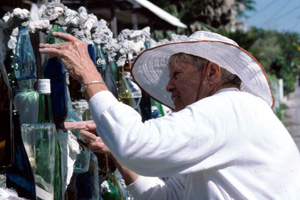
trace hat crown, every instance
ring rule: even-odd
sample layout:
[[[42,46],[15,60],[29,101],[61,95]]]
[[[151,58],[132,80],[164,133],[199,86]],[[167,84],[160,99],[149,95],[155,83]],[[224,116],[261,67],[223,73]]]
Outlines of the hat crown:
[[[228,38],[216,33],[204,31],[197,31],[191,35],[188,39],[188,41],[193,41],[206,40],[213,41],[224,42],[229,43],[234,45],[239,46],[236,42]]]

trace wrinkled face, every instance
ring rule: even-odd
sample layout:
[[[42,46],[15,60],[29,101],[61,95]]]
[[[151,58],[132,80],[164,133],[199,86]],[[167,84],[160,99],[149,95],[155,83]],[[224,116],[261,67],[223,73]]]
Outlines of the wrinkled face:
[[[175,107],[175,111],[178,111],[195,102],[199,99],[197,99],[200,83],[201,72],[200,70],[196,70],[194,66],[190,63],[184,62],[177,62],[173,64],[172,64],[169,69],[169,79],[170,77],[167,87],[166,85],[166,90],[171,93],[172,93],[172,99],[174,103]]]

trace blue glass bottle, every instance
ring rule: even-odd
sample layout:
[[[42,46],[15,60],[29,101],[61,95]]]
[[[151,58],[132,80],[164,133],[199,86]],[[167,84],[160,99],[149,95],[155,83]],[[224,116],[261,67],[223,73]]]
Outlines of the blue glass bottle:
[[[13,131],[12,108],[13,110],[12,102],[13,98],[12,91],[8,78],[7,73],[5,67],[1,61],[0,62],[0,86],[1,84],[0,91],[0,145],[0,173],[8,167],[12,165],[14,160],[13,138],[14,134]]]
[[[65,178],[64,178],[67,173],[64,167],[63,163],[66,163],[67,158],[63,152],[63,148],[67,146],[62,142],[67,141],[68,134],[67,131],[64,127],[64,122],[67,117],[68,112],[67,97],[66,75],[64,67],[60,60],[56,57],[51,57],[53,58],[49,58],[44,66],[43,72],[45,78],[50,79],[51,83],[51,103],[53,118],[57,131],[57,138],[56,142],[59,147],[56,147],[56,160],[55,173],[56,175],[54,181],[56,184],[56,189],[54,193],[54,199],[64,199],[64,195],[66,182]],[[47,37],[47,43],[53,44],[54,43],[64,42],[65,41],[60,39],[52,36],[52,32],[65,32],[61,26],[54,24],[50,32]]]
[[[60,60],[57,57],[53,57],[48,59],[44,67],[44,77],[51,80],[51,94],[52,110],[54,122],[58,130],[59,129],[64,129],[64,127],[63,123],[67,116],[68,111],[66,91],[67,88],[66,83],[66,76],[64,67]],[[63,40],[61,40],[52,36],[52,32],[65,32],[63,28],[61,26],[54,24],[52,29],[48,35],[47,38],[47,43],[51,43],[50,44],[59,42],[63,42]]]
[[[33,172],[24,146],[21,134],[21,129],[20,124],[19,115],[17,111],[14,111],[13,114],[14,132],[15,142],[14,140],[15,145],[14,150],[14,157],[15,161],[14,164],[5,171],[6,177],[7,177],[6,184],[8,188],[13,188],[17,191],[18,195],[18,196],[23,197],[29,199],[36,199],[36,195],[35,182]]]
[[[20,26],[19,29],[17,40],[16,49],[15,56],[14,54],[12,65],[14,69],[16,79],[23,79],[36,78],[36,63],[34,53],[27,28],[23,26]]]

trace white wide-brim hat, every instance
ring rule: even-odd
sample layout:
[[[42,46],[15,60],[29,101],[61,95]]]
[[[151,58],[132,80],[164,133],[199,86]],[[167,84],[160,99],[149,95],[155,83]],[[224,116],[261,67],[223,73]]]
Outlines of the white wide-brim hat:
[[[263,68],[257,60],[245,50],[240,47],[232,40],[215,33],[204,31],[197,31],[183,41],[174,42],[165,44],[148,49],[142,52],[136,59],[132,67],[132,74],[133,78],[142,89],[146,93],[152,98],[174,110],[175,107],[171,98],[171,94],[165,90],[169,80],[169,74],[168,63],[171,56],[177,53],[184,53],[189,54],[203,58],[215,63],[221,67],[238,76],[242,80],[241,91],[250,93],[263,99],[272,107],[274,103],[272,91],[265,72]]]

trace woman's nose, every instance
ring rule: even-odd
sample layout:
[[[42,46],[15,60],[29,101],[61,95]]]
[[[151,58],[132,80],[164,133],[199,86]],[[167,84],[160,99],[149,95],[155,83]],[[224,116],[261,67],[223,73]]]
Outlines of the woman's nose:
[[[174,84],[172,80],[173,79],[170,79],[166,87],[166,91],[168,92],[172,92],[172,91],[174,88]]]

